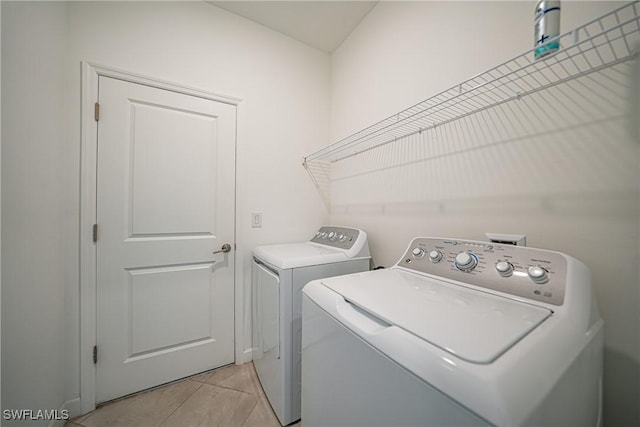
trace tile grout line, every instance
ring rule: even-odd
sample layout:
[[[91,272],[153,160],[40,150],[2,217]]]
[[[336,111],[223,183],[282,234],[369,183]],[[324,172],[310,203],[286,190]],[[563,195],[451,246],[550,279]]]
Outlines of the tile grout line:
[[[250,411],[248,411],[246,416],[240,425],[240,427],[244,426],[246,424],[249,419],[251,415],[258,405],[259,401],[259,398],[256,398],[255,402]]]
[[[245,394],[252,395],[253,395],[257,397],[261,394],[257,393],[249,392],[244,390],[240,390],[230,387],[222,385],[207,383],[202,383],[204,384],[220,388],[227,390],[238,392]]]
[[[193,392],[189,393],[176,407],[173,411],[172,411],[163,419],[157,424],[158,427],[162,426],[171,416],[172,415],[181,407],[183,406],[185,402],[197,392],[204,384],[197,381],[192,380],[189,378],[185,378],[187,379],[183,379],[183,381],[190,381],[194,383],[199,384],[199,386],[194,389]]]

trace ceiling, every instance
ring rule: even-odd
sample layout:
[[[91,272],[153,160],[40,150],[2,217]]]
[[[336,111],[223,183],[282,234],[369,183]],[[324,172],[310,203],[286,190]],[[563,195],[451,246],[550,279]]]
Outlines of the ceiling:
[[[258,23],[325,52],[330,53],[337,49],[353,30],[378,2],[375,1],[246,1],[210,1],[209,3]]]

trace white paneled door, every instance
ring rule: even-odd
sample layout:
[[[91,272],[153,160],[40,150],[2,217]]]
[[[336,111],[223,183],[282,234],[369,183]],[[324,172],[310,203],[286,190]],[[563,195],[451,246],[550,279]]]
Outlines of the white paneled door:
[[[236,106],[207,99],[100,76],[97,171],[97,360],[96,401],[101,402],[234,362],[234,237]],[[232,249],[227,252],[219,251],[226,243]]]

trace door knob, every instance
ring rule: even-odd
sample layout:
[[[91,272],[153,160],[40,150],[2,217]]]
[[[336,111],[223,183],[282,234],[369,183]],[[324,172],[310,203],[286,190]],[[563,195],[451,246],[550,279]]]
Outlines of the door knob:
[[[214,251],[213,250],[213,254],[221,253],[226,253],[230,252],[231,248],[231,245],[227,243],[226,243],[222,245],[221,249]]]

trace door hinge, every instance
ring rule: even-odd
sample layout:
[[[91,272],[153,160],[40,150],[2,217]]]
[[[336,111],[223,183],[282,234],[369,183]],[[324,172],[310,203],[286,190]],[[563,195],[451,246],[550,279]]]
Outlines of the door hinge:
[[[97,242],[98,234],[98,226],[97,224],[93,224],[92,231],[92,239],[95,244]]]
[[[94,345],[93,350],[93,363],[96,364],[97,364],[97,345]]]
[[[96,122],[99,121],[99,115],[100,107],[98,102],[97,101],[94,105],[94,117]]]

